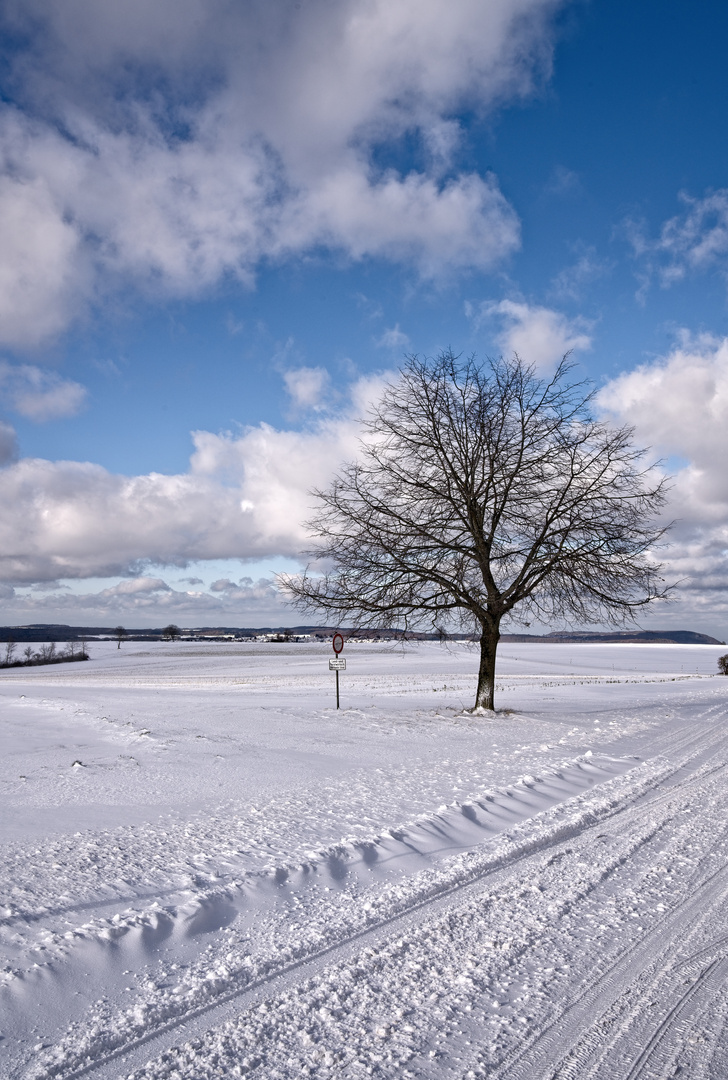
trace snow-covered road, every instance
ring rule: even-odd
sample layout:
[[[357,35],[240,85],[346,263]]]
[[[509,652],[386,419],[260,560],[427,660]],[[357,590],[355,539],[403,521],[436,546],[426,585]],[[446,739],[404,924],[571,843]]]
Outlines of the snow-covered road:
[[[336,713],[326,647],[311,645],[134,645],[94,645],[90,664],[1,673],[2,768],[0,1073],[15,1078],[60,1078],[379,1077],[626,1078],[728,1076],[728,679],[714,674],[721,648],[707,646],[509,645],[501,648],[498,717],[465,715],[474,694],[476,656],[468,647],[348,645],[340,712]]]

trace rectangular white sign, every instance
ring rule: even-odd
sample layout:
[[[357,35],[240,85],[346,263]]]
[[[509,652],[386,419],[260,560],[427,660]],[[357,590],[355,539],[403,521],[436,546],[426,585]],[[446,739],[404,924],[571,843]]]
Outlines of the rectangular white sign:
[[[329,659],[329,670],[346,670],[346,658],[337,658],[335,659]]]

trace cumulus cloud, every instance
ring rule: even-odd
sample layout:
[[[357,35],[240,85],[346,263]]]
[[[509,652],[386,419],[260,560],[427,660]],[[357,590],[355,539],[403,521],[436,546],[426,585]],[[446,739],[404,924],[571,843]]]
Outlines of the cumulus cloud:
[[[487,320],[497,320],[502,327],[495,337],[496,344],[506,355],[517,354],[526,362],[546,371],[554,367],[567,352],[590,349],[591,339],[584,321],[580,319],[571,320],[561,313],[552,309],[506,299],[501,301],[485,301],[476,310],[470,305],[467,310],[477,327]]]
[[[120,476],[91,463],[23,459],[0,470],[0,503],[6,512],[0,517],[0,579],[10,583],[137,574],[150,564],[184,566],[191,561],[225,558],[246,559],[278,555],[296,557],[308,540],[302,524],[311,514],[310,489],[325,485],[342,460],[353,458],[358,448],[356,419],[379,393],[383,376],[359,379],[350,389],[350,398],[334,416],[322,416],[306,431],[280,430],[263,423],[240,434],[193,432],[194,450],[187,473],[173,475]],[[153,579],[139,578],[143,585],[120,585],[120,592],[162,587]]]
[[[724,451],[728,426],[728,340],[705,334],[694,337],[684,333],[679,344],[668,356],[640,366],[615,378],[601,391],[599,400],[604,408],[623,417],[638,428],[642,436],[662,452],[690,459],[704,467],[719,463]],[[716,480],[722,473],[725,493],[728,498],[728,477],[723,470],[716,470]]]
[[[15,430],[12,426],[0,420],[0,467],[4,466],[16,458],[18,450]]]
[[[635,426],[638,439],[657,453],[677,460],[667,516],[677,518],[664,554],[671,577],[682,581],[680,592],[689,597],[696,611],[728,614],[728,477],[725,467],[728,439],[728,339],[704,335],[693,337],[684,333],[677,347],[668,355],[623,374],[603,387],[598,400],[606,415]]]
[[[0,360],[0,390],[9,408],[27,418],[39,422],[76,415],[84,406],[87,395],[86,389],[78,383],[63,378],[54,372],[29,364],[15,365]]]
[[[63,209],[52,189],[53,183],[37,170],[18,178],[8,174],[7,140],[13,141],[13,132],[2,122],[8,118],[0,111],[0,172],[6,173],[0,176],[0,340],[6,345],[35,346],[62,330],[77,311],[86,289],[86,275],[80,264],[79,253],[81,238],[77,229],[64,218]]]
[[[219,579],[211,583],[210,587],[210,591],[219,593],[224,592],[228,592],[237,590],[240,587],[229,579]]]
[[[457,159],[463,133],[455,117],[461,107],[486,112],[507,100],[528,94],[550,73],[553,14],[566,0],[357,0],[234,4],[227,0],[159,0],[154,4],[75,0],[53,6],[34,0],[8,0],[0,16],[0,27],[13,46],[6,59],[10,101],[0,107],[0,281],[0,331],[8,345],[32,345],[61,331],[84,305],[119,283],[179,295],[194,295],[227,275],[250,283],[262,258],[288,258],[321,245],[355,259],[374,257],[406,261],[427,277],[464,267],[490,268],[519,245],[519,221],[492,177],[461,170]],[[405,138],[420,140],[423,166],[406,174],[377,167],[377,152]]]
[[[330,384],[330,377],[325,368],[303,366],[298,368],[289,370],[283,373],[284,384],[295,408],[319,410],[324,406],[326,394]]]
[[[241,578],[239,583],[227,582],[228,587],[206,590],[176,590],[159,578],[141,577],[124,581],[101,590],[82,592],[77,591],[47,592],[35,586],[31,589],[17,589],[0,583],[0,598],[6,601],[6,615],[18,621],[25,619],[65,622],[84,621],[106,626],[123,618],[126,625],[160,625],[171,618],[187,625],[242,625],[290,621],[290,609],[286,608],[272,579]]]
[[[123,581],[116,585],[106,589],[97,594],[98,598],[110,599],[116,597],[136,597],[163,592],[171,591],[169,586],[163,579],[142,576],[134,579]]]
[[[228,578],[215,580],[209,587],[211,593],[216,593],[221,603],[238,607],[242,604],[244,610],[266,606],[272,608],[283,604],[279,590],[273,578],[262,578],[255,581],[250,576],[245,576],[234,582]]]

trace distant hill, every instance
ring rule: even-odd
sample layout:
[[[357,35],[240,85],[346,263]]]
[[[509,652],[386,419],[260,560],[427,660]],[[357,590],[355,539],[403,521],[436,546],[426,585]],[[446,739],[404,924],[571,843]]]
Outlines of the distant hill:
[[[546,635],[530,635],[508,634],[502,635],[501,641],[519,642],[588,643],[664,643],[725,645],[726,643],[708,635],[686,630],[668,631],[630,631],[615,632],[553,632]]]
[[[724,645],[727,644],[708,635],[686,630],[664,631],[648,631],[628,630],[611,632],[555,631],[545,635],[503,634],[500,641],[515,643],[541,642],[550,643],[655,643]],[[182,628],[183,636],[251,638],[261,634],[308,635],[330,638],[339,628],[346,636],[377,637],[386,640],[400,639],[404,636],[410,640],[437,640],[438,634],[386,629],[360,631],[350,628],[303,625],[292,627],[208,627]],[[21,626],[0,626],[0,641],[33,642],[63,642],[94,638],[115,637],[114,627],[74,626],[62,624],[32,624]],[[162,628],[126,628],[126,640],[160,640],[163,634]],[[468,639],[472,635],[452,634],[453,639]]]

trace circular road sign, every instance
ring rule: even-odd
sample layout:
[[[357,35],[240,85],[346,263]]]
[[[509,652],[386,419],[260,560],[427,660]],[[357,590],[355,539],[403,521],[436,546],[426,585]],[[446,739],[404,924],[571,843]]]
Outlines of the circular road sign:
[[[332,641],[333,649],[337,656],[338,656],[343,649],[344,645],[344,640],[342,635],[337,632],[334,636]]]

